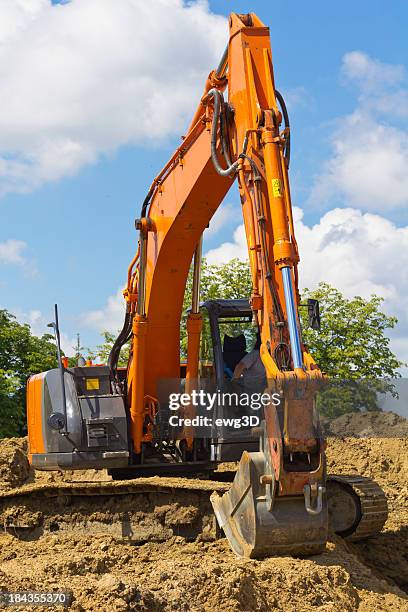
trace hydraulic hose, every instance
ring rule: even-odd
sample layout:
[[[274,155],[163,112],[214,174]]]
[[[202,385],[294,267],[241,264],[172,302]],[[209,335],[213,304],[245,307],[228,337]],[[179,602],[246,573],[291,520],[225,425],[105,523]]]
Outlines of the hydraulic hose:
[[[286,138],[284,153],[285,158],[287,163],[287,167],[289,168],[291,147],[290,136],[290,129],[289,116],[286,105],[285,101],[281,93],[277,90],[275,90],[275,95],[278,101],[281,108],[284,121],[285,127],[288,131]]]
[[[111,372],[113,378],[117,383],[117,366],[119,358],[120,352],[123,346],[128,340],[129,334],[131,333],[132,323],[132,315],[129,308],[128,310],[127,308],[122,329],[115,341],[111,349],[108,359],[107,364]]]
[[[146,211],[151,199],[154,190],[154,186],[152,186],[146,196],[143,202],[141,212],[141,218],[144,218],[146,215]]]
[[[273,301],[275,311],[275,315],[278,321],[283,321],[283,314],[280,306],[279,301],[272,279],[272,274],[270,268],[268,251],[266,233],[264,223],[265,216],[264,214],[262,202],[262,196],[259,192],[260,187],[261,175],[255,161],[245,153],[241,153],[240,158],[245,159],[248,161],[251,167],[254,181],[254,197],[255,209],[257,216],[261,242],[262,246],[262,251],[265,271],[265,275],[269,285]]]
[[[223,53],[222,57],[216,70],[215,74],[218,79],[221,79],[225,77],[225,75],[228,65],[228,45],[227,45]]]
[[[239,165],[239,159],[231,164],[228,153],[228,148],[223,128],[221,127],[220,133],[221,135],[221,143],[224,156],[228,166],[226,169],[222,168],[219,162],[217,152],[217,134],[219,122],[221,114],[221,108],[223,104],[223,97],[221,92],[213,87],[208,93],[208,98],[213,97],[214,101],[214,112],[211,131],[211,155],[214,166],[218,174],[222,176],[229,176],[236,173]],[[246,144],[244,142],[244,148],[246,148]]]

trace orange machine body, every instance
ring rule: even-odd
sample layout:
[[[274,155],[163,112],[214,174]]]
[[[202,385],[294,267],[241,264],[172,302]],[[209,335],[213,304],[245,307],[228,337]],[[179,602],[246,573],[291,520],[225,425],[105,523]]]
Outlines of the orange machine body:
[[[137,308],[140,297],[140,271],[137,254],[131,264],[125,296],[130,310],[139,311],[133,325],[134,333],[132,357],[129,364],[128,395],[130,399],[131,429],[135,452],[140,453],[142,441],[150,440],[142,426],[146,411],[146,398],[157,398],[157,382],[162,379],[179,377],[180,321],[187,277],[195,249],[206,227],[233,183],[234,176],[222,176],[215,170],[211,155],[211,128],[213,117],[213,105],[208,92],[213,85],[221,92],[228,86],[228,102],[233,113],[228,129],[232,157],[237,160],[237,170],[253,285],[251,304],[257,318],[262,340],[261,355],[269,379],[300,378],[315,378],[321,375],[309,354],[305,353],[304,368],[286,368],[283,372],[274,358],[274,351],[281,342],[289,342],[286,307],[280,267],[289,267],[292,279],[296,310],[298,306],[297,265],[299,259],[294,232],[287,169],[284,152],[286,134],[280,133],[281,114],[276,100],[269,30],[255,15],[243,16],[232,14],[230,18],[230,35],[227,61],[229,74],[210,74],[200,105],[182,144],[152,184],[139,227],[145,246],[143,308]],[[189,343],[187,377],[197,371],[198,347],[196,334],[192,334]],[[259,176],[255,178],[249,157],[255,162]],[[245,149],[246,155],[239,159],[239,153]],[[218,153],[222,145],[217,142]]]
[[[27,419],[29,439],[29,459],[30,463],[32,454],[41,453],[45,453],[45,446],[43,432],[43,421],[42,414],[43,410],[42,406],[43,400],[44,373],[40,373],[30,377],[27,386]]]

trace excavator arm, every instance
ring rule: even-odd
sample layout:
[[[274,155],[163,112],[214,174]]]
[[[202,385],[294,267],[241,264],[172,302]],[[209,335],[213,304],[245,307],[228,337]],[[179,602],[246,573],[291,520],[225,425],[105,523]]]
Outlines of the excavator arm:
[[[230,41],[219,68],[209,75],[201,102],[182,144],[159,175],[154,180],[136,223],[140,233],[138,257],[132,262],[125,296],[133,324],[133,347],[128,379],[133,440],[138,454],[143,440],[144,398],[157,396],[157,380],[179,376],[180,322],[186,281],[192,259],[206,227],[236,178],[239,185],[253,287],[251,303],[262,337],[261,355],[268,379],[315,378],[322,374],[301,342],[298,315],[299,297],[297,275],[298,252],[294,232],[288,177],[289,125],[281,129],[282,113],[278,104],[279,99],[288,124],[286,109],[281,97],[275,90],[269,32],[268,28],[253,14],[242,16],[231,14],[230,19]],[[198,341],[200,330],[200,316],[194,307],[187,322],[189,340],[187,377],[196,377],[198,366]],[[223,92],[228,84],[228,102],[224,101]]]

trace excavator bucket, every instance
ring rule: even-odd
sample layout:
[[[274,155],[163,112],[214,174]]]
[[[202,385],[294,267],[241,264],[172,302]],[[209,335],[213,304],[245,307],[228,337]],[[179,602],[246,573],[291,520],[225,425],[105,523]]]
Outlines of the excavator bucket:
[[[276,495],[276,489],[267,455],[263,450],[251,453],[244,452],[230,490],[221,495],[215,491],[210,498],[218,524],[227,538],[233,551],[240,557],[255,558],[276,555],[299,555],[306,556],[321,553],[325,547],[329,529],[349,541],[359,541],[375,536],[381,531],[387,519],[387,501],[383,490],[371,479],[355,475],[332,475],[327,477],[325,487],[321,487],[316,501],[312,503],[310,499],[310,490],[306,486],[303,495]]]
[[[327,538],[328,524],[327,502],[324,491],[321,491],[318,507],[307,509],[304,495],[279,497],[274,494],[275,484],[270,476],[265,476],[267,463],[264,451],[243,454],[236,475],[230,490],[221,496],[215,491],[210,497],[218,523],[224,532],[233,551],[240,557],[257,558],[274,555],[310,555],[320,553],[325,547]]]

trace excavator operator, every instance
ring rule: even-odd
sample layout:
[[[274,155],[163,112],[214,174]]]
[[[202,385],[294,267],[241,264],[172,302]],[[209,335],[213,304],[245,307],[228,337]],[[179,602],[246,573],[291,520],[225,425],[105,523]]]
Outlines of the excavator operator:
[[[260,355],[261,337],[259,331],[257,334],[256,341],[252,350],[241,359],[234,369],[233,379],[238,379],[243,378],[244,382],[261,382],[265,380],[265,370]]]

